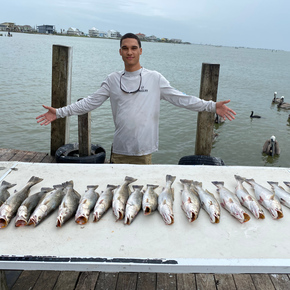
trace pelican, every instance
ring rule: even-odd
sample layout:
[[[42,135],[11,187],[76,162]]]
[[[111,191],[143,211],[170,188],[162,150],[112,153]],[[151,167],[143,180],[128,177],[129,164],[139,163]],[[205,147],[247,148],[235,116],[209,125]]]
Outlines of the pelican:
[[[275,136],[271,136],[271,138],[265,141],[263,148],[263,153],[265,153],[273,157],[274,155],[278,155],[280,154],[280,150],[278,142],[277,143],[276,138]]]
[[[284,95],[283,97],[282,95],[281,100],[277,106],[278,108],[289,109],[290,109],[290,103],[288,103],[284,102]]]
[[[261,118],[261,116],[256,115],[252,115],[255,113],[252,111],[251,112],[250,118]]]
[[[274,103],[278,104],[280,102],[281,98],[277,98],[276,95],[277,97],[277,92],[274,92],[274,97],[272,101],[273,104],[276,104]]]

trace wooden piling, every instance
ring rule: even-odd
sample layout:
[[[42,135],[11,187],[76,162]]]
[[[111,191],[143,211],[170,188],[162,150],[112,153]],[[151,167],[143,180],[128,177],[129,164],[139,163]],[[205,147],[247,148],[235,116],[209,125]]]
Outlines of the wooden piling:
[[[199,112],[198,114],[197,127],[195,149],[195,155],[203,155],[210,156],[212,147],[213,133],[214,121],[215,113]],[[218,84],[219,76],[219,72],[220,64],[211,64],[203,63],[202,66],[201,78],[200,91],[200,98],[209,101],[209,100],[216,101],[217,99]]]
[[[72,48],[70,47],[59,45],[53,45],[52,62],[52,79],[51,106],[55,108],[59,108],[67,105],[71,103],[71,81],[72,73],[71,75],[72,67]],[[51,123],[51,155],[55,155],[56,150],[60,147],[68,143],[69,139],[69,118],[68,117],[61,119],[59,119]]]
[[[91,111],[86,114],[78,116],[78,130],[79,148],[79,156],[82,157],[91,155]],[[78,100],[79,102],[82,98]]]

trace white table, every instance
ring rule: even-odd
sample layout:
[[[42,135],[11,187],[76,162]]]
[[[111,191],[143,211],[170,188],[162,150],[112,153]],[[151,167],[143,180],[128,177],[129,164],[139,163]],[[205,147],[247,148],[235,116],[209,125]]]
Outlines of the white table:
[[[160,184],[155,192],[160,193],[165,183],[166,174],[176,175],[176,179],[173,186],[175,192],[174,211],[175,221],[173,225],[166,226],[158,212],[146,217],[141,211],[131,225],[124,225],[122,221],[116,222],[111,209],[96,223],[92,222],[92,214],[87,224],[80,226],[72,219],[59,229],[56,225],[57,210],[36,227],[31,226],[16,228],[13,219],[6,229],[0,229],[0,269],[51,270],[151,272],[187,273],[192,272],[215,273],[290,273],[290,209],[283,207],[284,218],[274,221],[265,208],[265,220],[256,220],[252,215],[249,222],[241,224],[222,208],[220,224],[211,224],[207,214],[201,209],[198,219],[190,224],[180,206],[182,186],[179,179],[191,179],[203,182],[203,187],[218,196],[216,188],[210,181],[224,181],[227,188],[233,191],[236,184],[234,173],[252,179],[270,189],[268,181],[275,181],[284,186],[283,181],[290,181],[290,170],[286,168],[261,167],[217,166],[146,165],[78,164],[53,164],[10,162],[0,162],[0,181],[4,180],[18,184],[9,190],[12,195],[15,189],[20,190],[33,175],[43,178],[42,182],[32,187],[31,194],[39,191],[41,187],[49,187],[70,180],[74,180],[74,189],[83,194],[87,185],[99,184],[98,192],[104,190],[107,184],[121,185],[126,175],[139,179],[132,184],[142,185],[151,184]],[[254,193],[247,183],[245,187],[252,193]],[[12,166],[18,170],[11,170]]]

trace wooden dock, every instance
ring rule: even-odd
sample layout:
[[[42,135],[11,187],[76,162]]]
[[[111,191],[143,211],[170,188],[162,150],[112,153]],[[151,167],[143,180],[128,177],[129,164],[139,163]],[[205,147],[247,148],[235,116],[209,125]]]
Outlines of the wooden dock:
[[[56,271],[9,271],[6,270],[1,272],[4,276],[0,280],[6,278],[7,284],[7,288],[0,287],[1,289],[19,289],[23,290],[28,289],[48,289],[59,289],[63,290],[68,289],[142,289],[148,290],[153,289],[230,289],[251,289],[255,290],[286,289],[290,289],[290,274],[209,274],[197,273],[183,274],[161,273],[148,273],[122,272],[118,273],[94,272]],[[10,149],[0,149],[0,161],[14,161],[44,163],[55,163],[55,158],[46,153],[43,153]]]

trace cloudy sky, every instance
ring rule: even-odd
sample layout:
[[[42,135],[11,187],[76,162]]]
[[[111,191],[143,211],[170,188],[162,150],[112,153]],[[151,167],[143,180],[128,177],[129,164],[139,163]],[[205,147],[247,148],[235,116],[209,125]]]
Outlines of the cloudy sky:
[[[289,29],[290,20],[289,16],[290,6],[290,0],[154,0],[51,0],[11,0],[0,2],[0,22],[13,22],[20,25],[27,24],[33,26],[45,24],[55,25],[57,31],[74,27],[86,33],[90,28],[95,27],[101,31],[116,30],[123,34],[127,32],[142,33],[159,37],[176,38],[199,44],[210,44],[228,46],[239,46],[259,48],[290,50]]]

